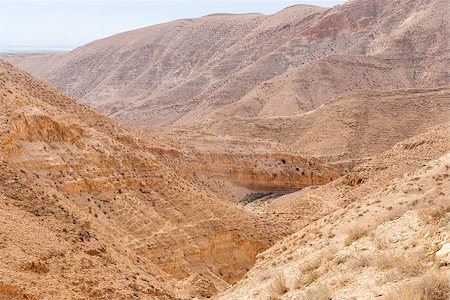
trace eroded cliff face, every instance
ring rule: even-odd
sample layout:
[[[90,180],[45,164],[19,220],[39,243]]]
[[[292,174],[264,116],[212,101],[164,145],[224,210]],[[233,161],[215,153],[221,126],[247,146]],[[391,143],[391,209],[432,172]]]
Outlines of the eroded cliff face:
[[[229,180],[237,185],[242,186],[251,190],[262,191],[287,191],[296,190],[313,185],[321,185],[331,181],[340,175],[338,170],[323,165],[313,159],[309,160],[302,157],[286,153],[278,152],[265,154],[245,153],[237,153],[229,154],[219,153],[215,154],[203,153],[196,153],[195,157],[197,158],[198,162],[193,164],[198,166],[197,170],[201,172]]]
[[[253,299],[410,299],[448,299],[450,291],[449,255],[450,235],[449,229],[450,201],[450,122],[445,122],[421,134],[400,142],[389,150],[354,168],[348,175],[316,189],[307,189],[275,199],[263,209],[276,213],[289,212],[293,223],[297,223],[298,229],[295,233],[277,242],[273,247],[258,255],[257,262],[241,281],[214,298],[217,299]],[[329,206],[316,211],[305,211],[305,207],[316,207],[322,204]],[[311,219],[304,223],[304,218],[315,216]]]
[[[126,253],[127,259],[138,261],[141,272],[147,272],[143,264],[151,262],[155,274],[163,274],[161,282],[149,278],[160,284],[153,292],[169,291],[171,296],[210,296],[240,279],[254,263],[257,255],[290,231],[288,224],[274,218],[245,212],[232,203],[218,198],[212,191],[220,190],[225,199],[229,189],[237,202],[251,191],[292,191],[311,185],[318,185],[328,182],[340,174],[340,170],[300,156],[291,154],[278,146],[264,141],[245,141],[228,137],[215,137],[197,140],[185,148],[158,146],[139,138],[115,125],[107,118],[99,116],[54,90],[49,91],[31,78],[4,64],[3,76],[18,76],[19,81],[5,81],[7,91],[2,94],[2,156],[10,171],[4,172],[6,181],[16,173],[20,174],[24,193],[44,195],[40,198],[16,193],[17,187],[4,185],[2,191],[14,205],[37,217],[46,216],[59,224],[57,235],[74,242],[85,253],[95,257],[108,256],[112,264]],[[44,261],[45,268],[50,275],[57,271],[59,262]],[[22,81],[35,88],[23,91]],[[81,116],[70,115],[66,111],[82,111]],[[102,295],[114,295],[114,292],[95,291]],[[176,172],[158,162],[159,159],[172,167]],[[105,271],[100,267],[94,269],[101,274]],[[232,192],[240,188],[245,192]]]
[[[187,176],[197,176],[228,181],[238,186],[255,191],[280,192],[286,192],[298,190],[309,186],[322,185],[329,182],[338,177],[342,174],[344,167],[331,167],[321,163],[313,159],[308,159],[301,156],[281,152],[263,153],[241,152],[243,153],[204,152],[200,152],[176,155],[178,160],[182,160],[189,166],[184,168],[183,173]],[[163,156],[170,157],[174,152],[173,150],[157,149],[153,150]]]
[[[159,131],[157,139],[152,144],[151,151],[167,164],[178,171],[183,177],[199,182],[208,188],[232,201],[237,201],[241,200],[251,193],[259,192],[274,193],[289,193],[310,186],[323,185],[342,175],[348,169],[348,165],[337,163],[333,165],[322,163],[318,160],[295,152],[275,142],[265,140],[247,139],[236,137],[220,135],[210,135],[193,131],[166,128]]]

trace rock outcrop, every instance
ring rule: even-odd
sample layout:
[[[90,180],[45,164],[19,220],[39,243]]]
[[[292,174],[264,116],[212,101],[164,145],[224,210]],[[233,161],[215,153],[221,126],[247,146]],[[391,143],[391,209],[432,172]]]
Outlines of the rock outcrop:
[[[210,135],[197,131],[164,129],[159,131],[156,138],[146,135],[153,143],[152,152],[168,165],[176,169],[184,178],[195,179],[211,190],[234,202],[240,200],[250,193],[289,193],[310,186],[323,185],[342,175],[348,169],[348,165],[341,164],[327,165],[315,159],[305,156],[279,144],[262,140],[236,138],[231,136]],[[170,143],[171,139],[177,143]]]

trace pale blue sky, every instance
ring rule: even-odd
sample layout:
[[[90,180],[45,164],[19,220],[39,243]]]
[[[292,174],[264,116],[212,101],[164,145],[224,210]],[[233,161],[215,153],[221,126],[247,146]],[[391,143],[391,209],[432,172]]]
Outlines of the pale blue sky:
[[[41,50],[48,50],[52,48],[64,48],[71,49],[91,41],[117,33],[177,19],[197,17],[213,13],[237,13],[258,12],[266,14],[272,14],[290,5],[304,3],[327,7],[331,7],[345,0],[323,0],[271,1],[267,0],[259,1],[255,0],[239,1],[209,1],[205,0],[199,1],[93,1],[41,1],[37,0],[25,1],[8,1],[0,0],[0,50],[28,51]]]

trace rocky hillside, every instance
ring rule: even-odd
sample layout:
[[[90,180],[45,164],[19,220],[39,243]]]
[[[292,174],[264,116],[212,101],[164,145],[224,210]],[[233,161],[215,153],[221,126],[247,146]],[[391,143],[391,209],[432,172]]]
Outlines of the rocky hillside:
[[[449,229],[450,207],[449,201],[450,185],[450,123],[444,123],[422,134],[397,144],[390,150],[357,167],[350,173],[333,182],[315,189],[306,189],[266,203],[261,209],[283,215],[295,214],[293,226],[297,228],[296,233],[280,241],[268,250],[258,255],[257,262],[244,279],[218,296],[217,299],[372,299],[447,299],[450,294],[450,234]],[[315,216],[306,221],[301,216]]]
[[[450,84],[447,67],[450,58],[448,48],[449,21],[449,7],[445,0],[406,0],[392,1],[353,0],[330,9],[301,5],[291,7],[271,16],[255,14],[241,15],[212,15],[197,19],[180,20],[120,34],[88,44],[65,54],[7,55],[7,59],[67,92],[79,97],[91,105],[127,124],[150,125],[185,124],[204,119],[222,120],[231,117],[277,116],[294,115],[312,110],[340,94],[361,89],[378,89],[431,88]]]
[[[221,121],[201,122],[190,127],[201,128],[207,133],[221,135],[225,134],[272,140],[281,143],[306,155],[319,157],[324,160],[335,161],[364,159],[388,149],[398,142],[423,132],[428,128],[449,120],[450,104],[450,86],[445,86],[440,88],[428,89],[396,90],[386,91],[363,91],[347,93],[331,100],[312,111],[294,116],[276,117],[230,118]]]
[[[208,191],[188,182],[157,160],[146,144],[108,118],[99,114],[7,63],[0,61],[0,201],[0,257],[0,296],[10,293],[25,294],[41,299],[108,298],[122,299],[139,298],[169,299],[211,295],[239,279],[253,265],[256,254],[267,248],[287,232],[286,228],[244,211]]]
[[[194,19],[185,19],[122,33],[87,44],[67,53],[1,54],[0,68],[0,299],[205,299],[343,299],[403,299],[442,300],[450,298],[450,96],[449,5],[447,0],[351,0],[329,9],[306,5],[291,6],[273,15],[251,14],[240,15],[216,14]],[[18,69],[17,65],[40,79]]]

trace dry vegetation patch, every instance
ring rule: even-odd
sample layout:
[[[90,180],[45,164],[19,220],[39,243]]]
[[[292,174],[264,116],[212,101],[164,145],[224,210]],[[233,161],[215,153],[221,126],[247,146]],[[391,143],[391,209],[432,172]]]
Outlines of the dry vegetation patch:
[[[358,240],[363,237],[367,236],[369,233],[370,232],[368,228],[360,225],[356,225],[352,227],[347,231],[347,237],[345,241],[345,245],[347,246],[353,243],[354,241]]]
[[[349,262],[349,266],[354,269],[361,268],[369,267],[371,265],[373,258],[371,254],[367,253],[362,253],[358,255],[357,255],[352,259]]]
[[[277,297],[277,296],[285,294],[288,290],[286,282],[286,279],[283,273],[282,272],[278,272],[280,273],[277,273],[271,285],[271,291],[273,295],[270,297]]]
[[[384,300],[441,300],[448,299],[450,295],[450,285],[449,278],[445,274],[437,272],[429,272],[424,275],[413,280],[407,283],[393,289],[385,296]]]
[[[447,224],[449,221],[449,217],[448,219],[447,213],[450,209],[448,207],[438,206],[433,206],[421,210],[419,211],[419,215],[424,223],[429,224],[436,224],[436,223],[441,226]]]
[[[305,293],[304,297],[302,298],[305,300],[328,300],[332,299],[333,295],[331,288],[325,285],[320,284],[316,286],[316,287],[308,289]]]
[[[389,269],[394,268],[400,272],[400,273],[410,277],[417,276],[424,272],[425,267],[420,257],[413,254],[409,254],[401,256],[395,255],[383,254],[385,255],[379,255],[374,262],[377,268],[384,269]]]
[[[317,278],[329,271],[331,267],[335,264],[333,260],[339,248],[332,246],[326,248],[316,256],[312,259],[301,264],[299,271],[299,277],[295,285],[296,288],[300,288],[304,286],[308,286],[315,282]]]

